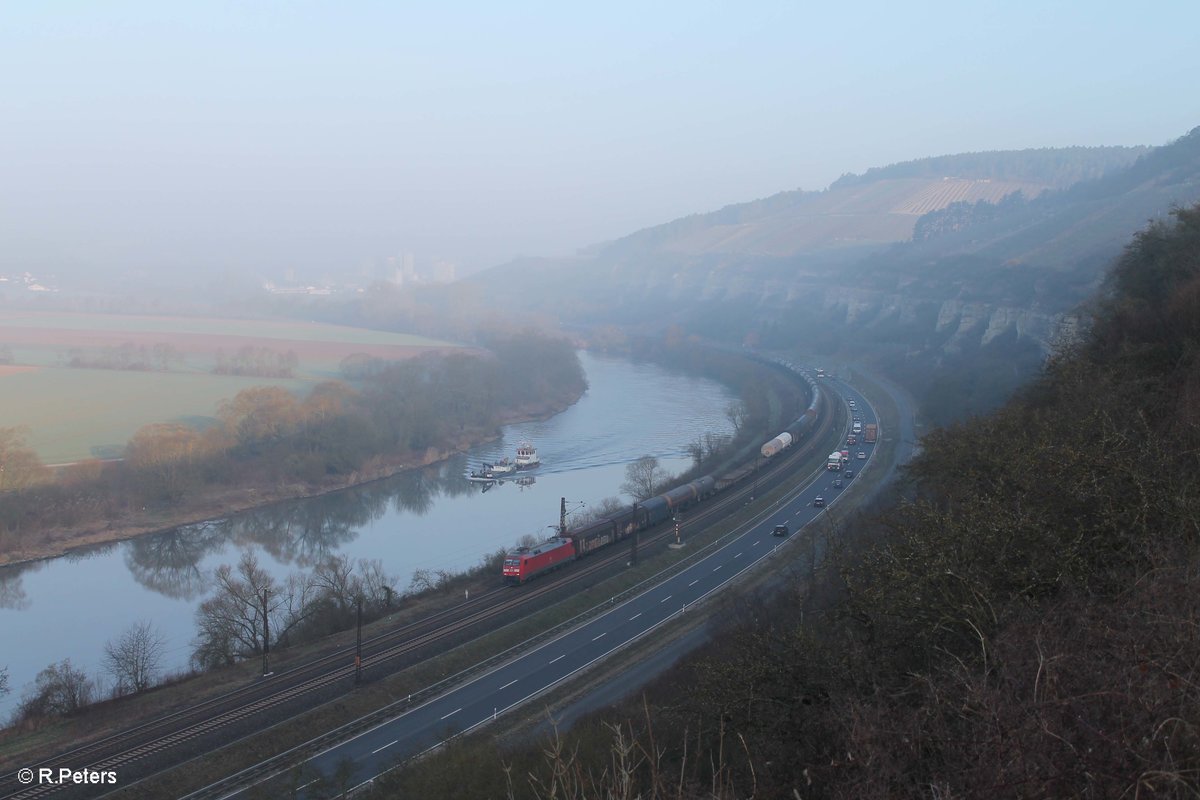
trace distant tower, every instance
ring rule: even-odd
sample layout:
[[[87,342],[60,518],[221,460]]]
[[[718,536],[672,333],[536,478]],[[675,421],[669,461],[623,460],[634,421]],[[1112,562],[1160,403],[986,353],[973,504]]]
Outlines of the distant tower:
[[[397,285],[402,285],[404,282],[404,277],[396,256],[389,256],[386,260],[386,264],[385,275],[387,280]]]
[[[416,277],[415,262],[415,256],[411,253],[405,253],[403,256],[403,273],[405,281],[415,281]]]

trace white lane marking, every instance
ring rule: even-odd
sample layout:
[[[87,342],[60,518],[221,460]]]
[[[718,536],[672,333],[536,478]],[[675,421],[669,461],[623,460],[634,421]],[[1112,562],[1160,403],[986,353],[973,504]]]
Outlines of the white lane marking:
[[[697,583],[698,583],[698,579],[694,580],[688,585],[689,588]]]
[[[631,617],[629,621],[632,621],[636,619],[642,615],[642,612],[638,612],[640,613],[636,614],[632,617]]]
[[[743,554],[744,553],[740,552],[735,555],[735,559],[738,558],[740,558]]]
[[[665,602],[671,599],[672,595],[670,595],[660,600],[660,604]]]
[[[566,656],[563,654],[553,659],[549,662],[549,664],[553,664],[562,659]]]
[[[397,743],[399,740],[394,740],[388,743],[377,749],[372,751],[372,754],[376,754],[389,747]]]
[[[714,572],[719,570],[721,569],[723,565],[717,565],[713,570]]]
[[[592,641],[596,641],[606,635],[606,632],[603,632],[592,639]]]
[[[753,542],[753,546],[755,546],[759,545],[761,540],[755,540],[757,541]]]
[[[518,682],[518,679],[513,679],[515,680],[511,681],[498,689],[498,691],[504,690],[505,689],[513,685],[517,682]]]
[[[444,720],[457,713],[463,709],[461,707],[457,709],[442,717],[441,720]]]

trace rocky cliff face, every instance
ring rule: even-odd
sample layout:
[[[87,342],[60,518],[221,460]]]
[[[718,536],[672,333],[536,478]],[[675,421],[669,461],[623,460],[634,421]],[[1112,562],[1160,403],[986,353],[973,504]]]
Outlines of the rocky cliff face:
[[[766,319],[792,314],[808,314],[819,318],[826,325],[858,330],[869,337],[873,328],[883,332],[902,329],[916,342],[924,341],[948,354],[985,345],[1005,336],[1032,341],[1047,354],[1055,343],[1078,328],[1078,314],[1067,310],[1042,310],[1035,305],[1031,307],[962,299],[919,291],[887,291],[842,285],[806,278],[797,280],[759,279],[752,272],[709,270],[689,281],[682,272],[674,274],[664,301],[668,307],[698,296],[706,301],[754,307]]]
[[[649,326],[673,323],[738,342],[751,334],[765,346],[784,346],[820,335],[831,350],[848,344],[889,345],[936,357],[972,352],[996,343],[1025,342],[1044,352],[1079,324],[1074,310],[1095,289],[1106,268],[1145,220],[1200,200],[1200,129],[1167,146],[1150,150],[1116,148],[1052,150],[953,156],[903,164],[844,178],[823,192],[790,192],[653,227],[590,249],[578,258],[532,271],[520,266],[482,277],[494,302],[514,295],[523,303],[542,297],[541,311],[566,314],[565,323],[630,322]],[[917,242],[911,236],[918,219],[929,220]]]

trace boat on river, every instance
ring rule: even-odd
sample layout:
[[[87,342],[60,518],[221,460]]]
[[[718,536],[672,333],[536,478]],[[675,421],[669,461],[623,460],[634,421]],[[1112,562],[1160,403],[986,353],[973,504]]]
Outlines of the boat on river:
[[[478,481],[496,481],[512,475],[518,468],[514,462],[506,457],[491,463],[485,462],[477,469],[470,472],[467,480]]]
[[[540,464],[540,459],[534,446],[527,441],[523,441],[518,444],[516,458],[514,463],[517,470],[528,470],[537,468]]]

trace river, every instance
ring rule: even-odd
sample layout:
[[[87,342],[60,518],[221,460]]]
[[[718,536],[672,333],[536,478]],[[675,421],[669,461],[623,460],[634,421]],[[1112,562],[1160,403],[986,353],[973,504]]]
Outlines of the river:
[[[725,410],[734,397],[714,381],[682,376],[656,366],[580,353],[590,387],[577,404],[550,419],[506,426],[501,439],[442,463],[322,497],[290,501],[223,519],[73,552],[65,556],[0,569],[0,666],[8,666],[12,693],[0,699],[0,720],[5,721],[41,668],[66,658],[104,684],[111,683],[101,666],[104,645],[136,622],[149,621],[165,640],[164,671],[182,670],[188,665],[195,628],[194,611],[210,592],[212,572],[221,564],[235,564],[247,550],[279,578],[308,569],[331,554],[379,560],[403,592],[417,569],[463,571],[528,534],[546,539],[558,520],[560,496],[573,514],[619,493],[626,464],[645,454],[655,455],[669,472],[681,472],[690,466],[686,445],[707,431],[730,432]],[[522,439],[535,444],[542,462],[529,486],[510,481],[488,487],[464,479],[470,468],[505,455],[511,457]]]

